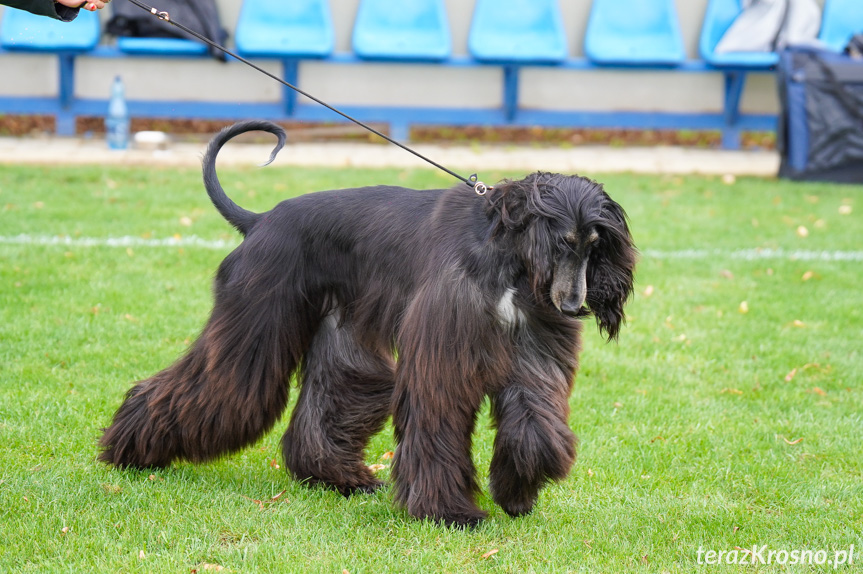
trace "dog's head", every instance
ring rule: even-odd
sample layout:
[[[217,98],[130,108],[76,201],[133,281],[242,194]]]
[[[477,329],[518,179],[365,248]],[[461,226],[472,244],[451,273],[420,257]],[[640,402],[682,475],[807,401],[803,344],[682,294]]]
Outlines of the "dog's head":
[[[492,237],[510,244],[518,255],[527,272],[536,300],[553,305],[560,313],[572,317],[594,315],[600,328],[610,340],[616,338],[625,318],[623,307],[633,291],[633,276],[637,255],[628,227],[624,210],[607,195],[600,184],[587,178],[546,173],[534,173],[522,180],[501,182],[489,192],[488,214],[492,223]]]

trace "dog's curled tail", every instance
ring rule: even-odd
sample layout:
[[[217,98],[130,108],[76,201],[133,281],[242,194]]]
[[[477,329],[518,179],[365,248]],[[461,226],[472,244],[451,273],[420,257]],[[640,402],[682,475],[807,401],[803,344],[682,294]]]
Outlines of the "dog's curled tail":
[[[271,122],[262,120],[251,120],[236,123],[223,129],[210,141],[202,160],[204,185],[212,202],[221,215],[242,234],[246,235],[258,220],[261,215],[242,208],[227,196],[218,179],[215,166],[216,156],[225,143],[240,134],[252,131],[265,131],[277,136],[278,141],[270,155],[269,159],[262,167],[272,162],[286,142],[286,133],[281,127]]]

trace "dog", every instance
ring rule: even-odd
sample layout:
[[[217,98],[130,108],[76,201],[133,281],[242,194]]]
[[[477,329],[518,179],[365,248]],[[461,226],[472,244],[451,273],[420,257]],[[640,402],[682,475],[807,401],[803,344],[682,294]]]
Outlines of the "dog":
[[[101,438],[101,461],[120,467],[163,467],[178,459],[201,463],[250,445],[273,427],[286,407],[291,376],[298,376],[299,397],[281,444],[287,468],[299,480],[336,489],[344,495],[374,491],[382,486],[364,462],[364,447],[392,415],[397,445],[392,467],[394,497],[413,517],[461,527],[477,525],[487,514],[474,501],[479,489],[471,456],[471,438],[482,401],[489,396],[496,436],[490,470],[492,499],[512,517],[530,513],[544,484],[565,478],[574,461],[577,438],[568,426],[569,398],[577,366],[582,318],[594,316],[604,337],[615,340],[625,320],[624,305],[631,295],[637,254],[623,209],[595,181],[582,177],[536,172],[519,181],[504,180],[479,197],[466,186],[424,191],[388,186],[317,192],[281,202],[265,214],[246,211],[227,197],[215,172],[216,155],[228,139],[258,129],[278,136],[271,162],[287,139],[281,127],[265,121],[245,121],[226,128],[212,139],[203,158],[203,177],[209,197],[220,214],[245,237],[220,265],[214,281],[214,308],[202,332],[184,356],[159,373],[134,385]]]

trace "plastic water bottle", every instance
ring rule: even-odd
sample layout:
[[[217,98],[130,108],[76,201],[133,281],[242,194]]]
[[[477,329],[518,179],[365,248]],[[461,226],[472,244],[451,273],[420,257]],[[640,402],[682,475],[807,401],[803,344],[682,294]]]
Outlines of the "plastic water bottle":
[[[118,75],[114,80],[112,86],[107,115],[105,120],[107,144],[110,149],[122,150],[127,148],[129,142],[130,120],[128,109],[125,99],[125,89],[121,78]]]

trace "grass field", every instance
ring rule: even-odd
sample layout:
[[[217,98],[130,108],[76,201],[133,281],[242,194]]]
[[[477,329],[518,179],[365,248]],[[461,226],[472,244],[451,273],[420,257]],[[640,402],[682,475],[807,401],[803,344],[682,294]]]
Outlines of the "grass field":
[[[627,210],[641,257],[629,322],[617,344],[606,344],[589,324],[572,401],[571,427],[580,437],[579,457],[568,480],[545,488],[532,515],[511,520],[484,494],[479,502],[491,517],[475,531],[449,530],[413,520],[392,504],[389,491],[346,499],[335,493],[301,486],[284,474],[278,444],[287,416],[259,444],[213,464],[182,464],[154,472],[116,471],[96,462],[97,438],[133,382],[166,366],[195,338],[210,309],[210,281],[217,265],[238,239],[207,201],[197,170],[106,169],[95,167],[43,168],[0,166],[0,572],[343,572],[792,572],[834,569],[791,564],[792,551],[811,550],[832,561],[855,545],[854,565],[841,565],[840,572],[863,571],[863,240],[863,187],[789,183],[766,180],[593,174]],[[449,185],[449,181],[430,171],[270,169],[222,170],[224,186],[243,206],[262,211],[284,197],[319,189],[385,182],[420,187]],[[493,434],[485,411],[475,437],[475,457],[482,484],[486,484]],[[778,550],[770,565],[705,565],[710,550],[741,559],[757,545],[756,561]],[[373,439],[367,463],[389,465],[385,455],[395,447],[390,429]],[[486,182],[508,174],[483,173]]]

